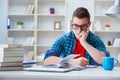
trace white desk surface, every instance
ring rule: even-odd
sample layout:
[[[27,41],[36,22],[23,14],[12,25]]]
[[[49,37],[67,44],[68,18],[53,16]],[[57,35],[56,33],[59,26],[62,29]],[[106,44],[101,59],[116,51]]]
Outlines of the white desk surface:
[[[24,71],[0,71],[0,80],[120,80],[120,67],[116,67],[111,71],[106,71],[104,70],[100,67],[96,68],[91,68],[79,71],[74,71],[63,73],[47,72],[40,72]]]

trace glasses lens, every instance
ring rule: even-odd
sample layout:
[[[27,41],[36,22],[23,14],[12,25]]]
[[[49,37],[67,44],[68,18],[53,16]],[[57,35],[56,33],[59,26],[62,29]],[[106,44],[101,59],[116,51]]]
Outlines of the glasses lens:
[[[88,26],[88,24],[84,24],[83,26],[82,24],[80,28],[82,29],[86,29]]]
[[[78,28],[82,29],[86,29],[88,26],[88,24],[79,25],[75,24],[72,24],[72,28],[75,29],[80,29]]]

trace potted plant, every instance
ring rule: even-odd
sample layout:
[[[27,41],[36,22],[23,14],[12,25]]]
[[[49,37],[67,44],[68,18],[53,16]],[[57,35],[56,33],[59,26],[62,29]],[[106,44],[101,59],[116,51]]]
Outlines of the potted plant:
[[[24,25],[23,21],[17,21],[17,29],[22,29],[23,25]]]

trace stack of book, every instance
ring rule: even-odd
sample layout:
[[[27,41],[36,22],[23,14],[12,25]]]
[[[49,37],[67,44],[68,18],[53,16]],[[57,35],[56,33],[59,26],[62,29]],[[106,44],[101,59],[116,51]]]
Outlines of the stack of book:
[[[23,64],[24,54],[24,48],[23,50],[22,46],[18,46],[14,45],[15,46],[11,46],[5,45],[7,46],[3,45],[0,45],[0,70],[22,70],[23,66],[22,68]]]

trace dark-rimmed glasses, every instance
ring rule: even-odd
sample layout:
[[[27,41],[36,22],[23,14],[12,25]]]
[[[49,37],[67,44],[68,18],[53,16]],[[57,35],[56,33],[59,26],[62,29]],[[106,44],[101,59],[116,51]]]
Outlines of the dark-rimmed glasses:
[[[72,24],[72,28],[75,29],[79,29],[80,28],[82,30],[87,29],[89,25],[89,23],[81,25],[76,24]]]

